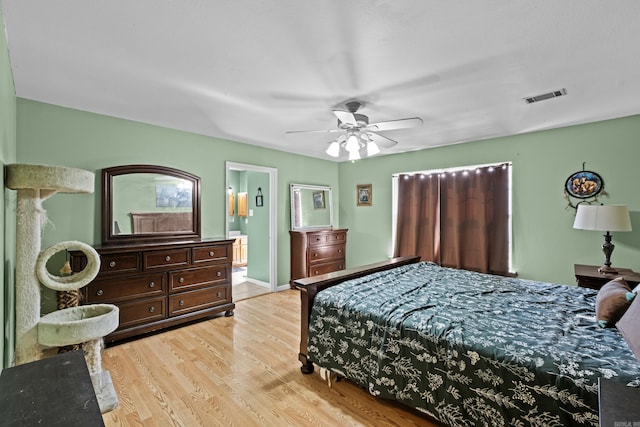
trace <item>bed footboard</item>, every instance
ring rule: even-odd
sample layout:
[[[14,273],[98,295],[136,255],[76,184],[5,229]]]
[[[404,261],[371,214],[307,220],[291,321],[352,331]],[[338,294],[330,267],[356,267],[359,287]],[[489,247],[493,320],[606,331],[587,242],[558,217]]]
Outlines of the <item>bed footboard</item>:
[[[343,270],[312,277],[299,279],[294,281],[294,287],[300,291],[301,305],[301,328],[300,351],[297,359],[302,363],[301,370],[302,374],[309,374],[313,373],[314,369],[313,363],[309,362],[307,358],[307,351],[308,333],[311,311],[316,294],[322,290],[331,287],[348,280],[365,276],[372,273],[391,269],[408,264],[416,263],[421,260],[419,256],[413,256],[409,257],[400,257],[381,262],[350,269]]]

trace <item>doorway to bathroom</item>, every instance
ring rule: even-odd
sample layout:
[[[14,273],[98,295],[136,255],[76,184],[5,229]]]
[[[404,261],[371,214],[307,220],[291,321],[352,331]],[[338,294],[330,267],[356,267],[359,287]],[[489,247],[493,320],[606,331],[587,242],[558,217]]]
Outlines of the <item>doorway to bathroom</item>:
[[[276,237],[277,199],[276,195],[277,185],[277,169],[254,165],[226,162],[226,169],[226,234],[229,239],[234,239],[233,250],[232,285],[233,299],[237,301],[270,292],[275,291],[277,286],[276,261],[277,246]]]

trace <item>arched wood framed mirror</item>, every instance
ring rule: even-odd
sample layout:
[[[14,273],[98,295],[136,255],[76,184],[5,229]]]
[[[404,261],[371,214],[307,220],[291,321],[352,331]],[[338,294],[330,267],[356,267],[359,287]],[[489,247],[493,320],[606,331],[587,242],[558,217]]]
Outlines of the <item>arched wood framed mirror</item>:
[[[104,245],[123,243],[175,241],[180,240],[199,240],[201,236],[200,203],[200,177],[184,171],[156,165],[127,165],[102,169],[102,239]]]

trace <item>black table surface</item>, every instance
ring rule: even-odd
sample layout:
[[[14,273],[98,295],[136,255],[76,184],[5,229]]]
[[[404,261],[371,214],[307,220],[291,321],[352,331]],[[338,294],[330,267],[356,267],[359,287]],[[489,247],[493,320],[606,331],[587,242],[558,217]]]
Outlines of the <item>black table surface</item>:
[[[82,350],[64,353],[26,364],[4,369],[0,376],[0,426],[84,426],[105,426],[103,421]]]
[[[598,386],[599,390],[599,415],[600,427],[628,427],[640,426],[640,388],[631,387],[603,378],[599,378]]]

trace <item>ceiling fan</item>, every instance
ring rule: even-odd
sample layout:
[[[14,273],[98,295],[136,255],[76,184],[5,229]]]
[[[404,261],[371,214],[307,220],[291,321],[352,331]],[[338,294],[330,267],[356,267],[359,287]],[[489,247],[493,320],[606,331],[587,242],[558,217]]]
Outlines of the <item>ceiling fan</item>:
[[[372,156],[380,152],[380,147],[387,148],[394,146],[397,142],[379,133],[381,132],[422,126],[423,120],[417,117],[386,121],[374,123],[369,123],[369,119],[366,115],[356,113],[365,103],[355,100],[344,103],[345,109],[335,109],[331,110],[338,120],[338,129],[320,130],[290,131],[286,133],[342,133],[336,140],[332,141],[326,151],[329,156],[339,157],[341,148],[345,149],[349,155],[349,160],[361,159],[360,152],[366,150],[366,156]]]

